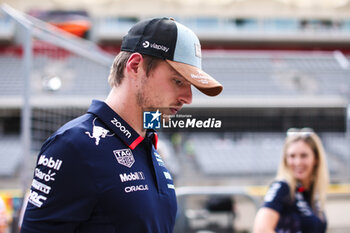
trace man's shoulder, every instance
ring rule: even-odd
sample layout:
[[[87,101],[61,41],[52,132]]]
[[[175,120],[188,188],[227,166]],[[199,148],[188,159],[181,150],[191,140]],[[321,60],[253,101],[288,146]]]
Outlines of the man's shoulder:
[[[104,124],[103,121],[94,115],[88,113],[72,120],[68,122],[60,128],[46,140],[41,149],[43,151],[49,148],[58,148],[65,147],[67,151],[84,152],[91,152],[95,151],[108,150],[113,146],[113,148],[120,149],[127,147],[123,141],[118,137],[115,136],[115,133]]]
[[[74,142],[75,144],[81,141],[82,141],[83,137],[82,136],[85,132],[89,130],[89,122],[91,122],[93,117],[89,114],[85,114],[83,115],[78,117],[66,123],[54,132],[44,143],[42,147],[42,149],[53,143],[53,142],[58,143],[65,143]]]
[[[89,114],[85,114],[83,115],[78,117],[66,123],[57,130],[53,135],[56,135],[63,134],[67,132],[78,132],[82,130],[88,130],[90,125],[89,123],[92,122],[93,116],[94,115]]]

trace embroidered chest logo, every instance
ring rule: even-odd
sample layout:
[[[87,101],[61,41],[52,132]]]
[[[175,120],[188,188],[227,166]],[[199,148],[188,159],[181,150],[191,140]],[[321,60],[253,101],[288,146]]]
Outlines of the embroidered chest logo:
[[[105,138],[107,136],[113,136],[114,134],[115,133],[109,134],[110,131],[100,126],[96,126],[95,123],[95,122],[97,118],[96,117],[93,121],[93,130],[92,135],[90,132],[86,131],[85,134],[86,134],[91,138],[95,139],[95,144],[98,145],[101,139],[101,138]]]
[[[134,157],[131,150],[129,149],[121,149],[119,150],[114,150],[113,152],[119,164],[123,165],[129,168],[131,168],[135,161]]]
[[[154,154],[157,162],[159,166],[165,167],[165,165],[161,157],[157,151],[154,151]]]

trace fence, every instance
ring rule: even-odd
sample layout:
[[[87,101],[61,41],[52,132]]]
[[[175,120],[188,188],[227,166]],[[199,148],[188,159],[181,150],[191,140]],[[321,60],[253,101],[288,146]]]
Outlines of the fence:
[[[19,71],[13,79],[19,79],[20,86],[19,90],[22,94],[22,100],[14,100],[21,106],[21,134],[22,176],[23,188],[27,188],[32,174],[28,167],[32,162],[32,154],[37,152],[44,140],[63,123],[85,112],[92,98],[103,98],[108,94],[109,88],[107,79],[113,59],[111,55],[101,50],[96,44],[77,37],[28,15],[19,12],[4,3],[1,7],[2,11],[16,23],[18,56],[12,57],[13,63],[13,68]],[[13,97],[10,92],[9,98]]]

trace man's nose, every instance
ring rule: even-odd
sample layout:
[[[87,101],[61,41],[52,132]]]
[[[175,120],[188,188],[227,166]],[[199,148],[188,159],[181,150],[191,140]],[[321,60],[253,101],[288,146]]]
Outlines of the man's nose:
[[[184,104],[191,104],[192,102],[192,92],[191,85],[189,85],[185,87],[179,98],[179,101]]]

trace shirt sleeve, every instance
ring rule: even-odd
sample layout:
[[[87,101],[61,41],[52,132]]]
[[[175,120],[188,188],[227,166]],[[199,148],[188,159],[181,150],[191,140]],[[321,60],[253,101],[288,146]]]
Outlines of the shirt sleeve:
[[[21,233],[63,233],[73,233],[80,222],[87,220],[93,209],[96,192],[95,184],[89,174],[88,169],[82,158],[83,149],[77,150],[78,145],[70,138],[63,135],[58,135],[45,144],[38,157],[36,166],[34,170],[34,174],[28,199],[28,204],[24,216]]]
[[[287,183],[282,181],[276,181],[270,185],[269,189],[264,198],[264,202],[263,207],[267,207],[275,210],[281,214],[283,210],[290,201],[290,194],[289,187]]]

